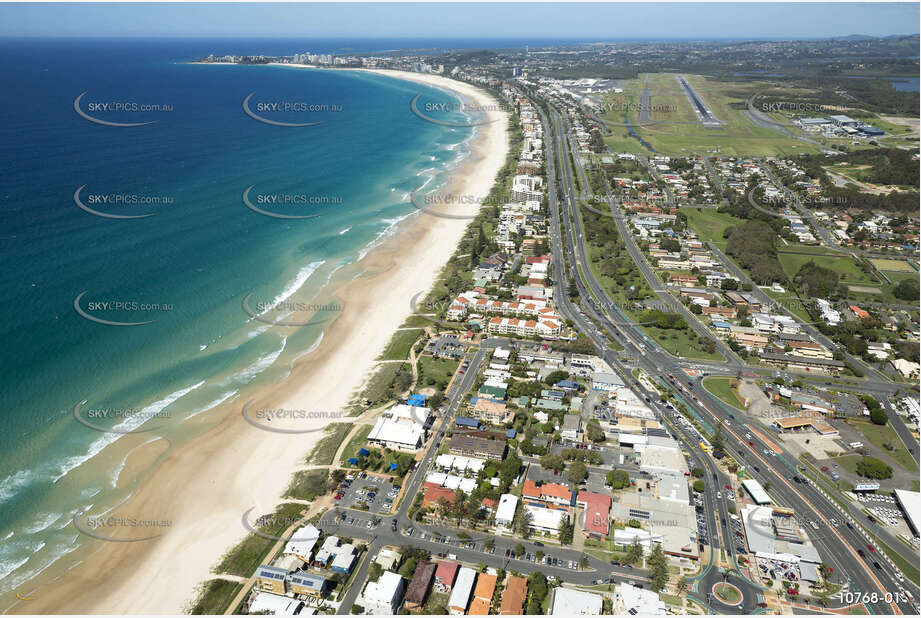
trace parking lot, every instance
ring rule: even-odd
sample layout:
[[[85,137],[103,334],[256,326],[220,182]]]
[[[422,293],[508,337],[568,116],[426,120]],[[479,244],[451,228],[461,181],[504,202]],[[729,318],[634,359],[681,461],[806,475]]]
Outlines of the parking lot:
[[[511,561],[545,565],[574,570],[579,570],[578,561],[559,559],[546,554],[538,558],[537,552],[546,550],[526,551],[520,555],[514,555],[514,548],[518,542],[513,539],[499,539],[498,544],[495,539],[479,538],[461,538],[456,535],[444,534],[423,529],[413,526],[402,531],[403,535],[411,538],[440,544],[445,547],[445,552],[437,552],[437,556],[451,558],[450,549],[454,548],[463,549],[506,558]],[[554,552],[551,547],[547,552]]]
[[[348,508],[366,510],[372,513],[389,513],[399,492],[399,488],[389,482],[387,478],[373,475],[369,475],[363,472],[349,473],[334,495],[334,499],[338,506]]]

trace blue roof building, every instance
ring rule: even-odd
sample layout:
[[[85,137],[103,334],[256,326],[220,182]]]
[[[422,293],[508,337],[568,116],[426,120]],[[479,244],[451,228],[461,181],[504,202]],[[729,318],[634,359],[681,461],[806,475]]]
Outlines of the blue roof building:
[[[576,382],[569,380],[562,380],[557,382],[555,386],[562,389],[569,390],[578,390],[579,384]]]
[[[464,427],[479,428],[480,424],[479,420],[467,417],[459,417],[455,419],[455,425],[459,427]]]

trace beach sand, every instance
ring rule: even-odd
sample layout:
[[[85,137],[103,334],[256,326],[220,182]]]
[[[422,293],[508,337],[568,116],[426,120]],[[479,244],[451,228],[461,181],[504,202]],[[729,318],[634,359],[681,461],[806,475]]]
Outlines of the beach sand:
[[[133,497],[115,511],[118,515],[170,520],[162,536],[152,541],[120,543],[104,542],[81,563],[51,583],[41,577],[21,587],[34,599],[15,604],[11,613],[181,613],[194,597],[197,584],[206,581],[224,553],[247,535],[241,521],[244,513],[255,506],[254,516],[272,512],[294,472],[323,433],[285,434],[261,430],[247,423],[240,414],[243,404],[252,400],[252,409],[264,407],[341,412],[372,369],[393,333],[411,312],[410,299],[419,292],[428,291],[460,240],[470,220],[442,218],[421,213],[404,220],[396,234],[369,252],[357,266],[367,274],[332,284],[332,295],[344,308],[315,350],[297,361],[290,375],[279,383],[221,405],[206,413],[221,421],[205,434],[168,454]],[[456,169],[448,189],[458,195],[485,197],[505,161],[508,140],[506,112],[491,109],[489,117],[498,121],[477,127],[470,156]],[[467,102],[491,108],[498,107],[488,94],[465,84],[437,76],[379,70],[383,74],[453,90]],[[129,472],[162,452],[163,444],[152,443],[140,447],[125,470]],[[298,421],[299,427],[320,429],[328,423],[350,420],[316,418]],[[452,212],[476,213],[476,206],[452,206]]]

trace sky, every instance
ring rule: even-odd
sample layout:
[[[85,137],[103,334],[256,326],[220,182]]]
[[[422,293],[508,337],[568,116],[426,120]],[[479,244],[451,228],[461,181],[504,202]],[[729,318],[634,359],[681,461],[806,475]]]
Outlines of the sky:
[[[605,40],[654,38],[819,38],[857,34],[880,36],[919,32],[919,3],[740,3],[697,4],[683,3],[594,3],[574,4],[552,3],[493,3],[473,4],[439,3],[298,4],[212,3],[183,4],[173,3],[66,3],[60,4],[0,3],[0,36],[68,36],[91,37],[130,36],[420,38],[574,38],[584,40]]]

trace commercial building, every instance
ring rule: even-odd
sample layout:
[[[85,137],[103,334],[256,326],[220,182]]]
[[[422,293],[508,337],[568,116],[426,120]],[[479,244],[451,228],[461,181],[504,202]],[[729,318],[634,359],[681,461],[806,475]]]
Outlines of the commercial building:
[[[368,443],[377,445],[395,450],[410,451],[417,451],[425,441],[426,431],[431,421],[431,410],[425,407],[400,404],[384,412],[376,421],[367,439]]]
[[[584,518],[583,531],[586,537],[602,538],[608,535],[610,524],[611,497],[593,492],[581,491],[577,495],[576,504],[583,509]]]
[[[900,489],[895,489],[895,496],[897,501],[904,513],[905,519],[915,536],[918,536],[921,529],[921,493]]]
[[[607,392],[612,392],[624,387],[624,383],[615,373],[599,372],[594,372],[592,375],[592,388],[595,390],[599,390]]]

